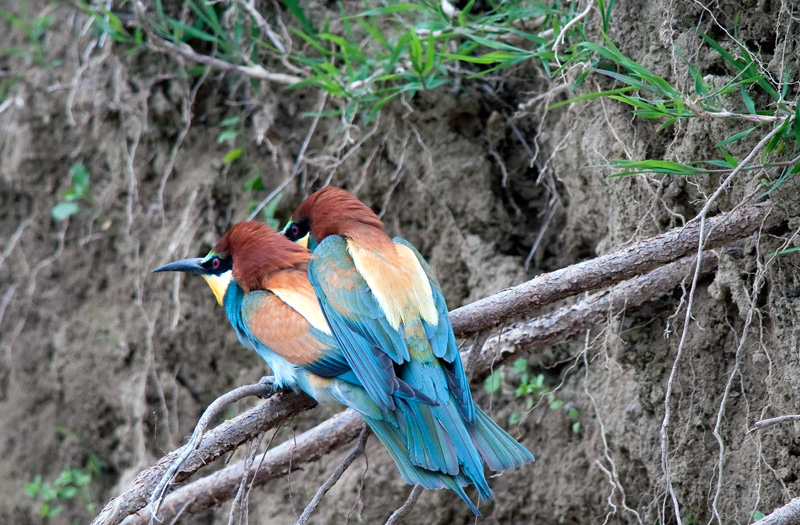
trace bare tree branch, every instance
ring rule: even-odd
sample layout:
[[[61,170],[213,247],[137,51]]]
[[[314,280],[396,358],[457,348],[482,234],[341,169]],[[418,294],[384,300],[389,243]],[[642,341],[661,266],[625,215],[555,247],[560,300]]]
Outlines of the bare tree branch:
[[[696,248],[698,231],[695,227],[675,230],[602,257],[542,276],[524,284],[451,312],[459,336],[480,331],[466,324],[472,318],[480,327],[490,327],[529,310],[602,285],[616,282],[663,263],[664,259],[681,256],[675,244],[690,252]],[[493,361],[497,364],[522,353],[546,347],[605,320],[609,311],[618,312],[659,298],[679,285],[696,263],[696,257],[688,257],[631,280],[503,332],[501,337],[489,339],[476,361],[475,372],[485,372]],[[305,395],[284,393],[207,433],[197,451],[178,473],[176,480],[184,479],[203,465],[276,424],[313,405],[313,401]],[[298,448],[292,452],[293,443],[285,443],[267,453],[264,470],[255,475],[254,485],[288,472],[290,460],[293,468],[355,439],[362,421],[350,410],[334,419],[321,424],[298,438]],[[216,503],[231,490],[236,491],[244,466],[240,463],[183,487],[165,499],[164,513],[196,512]],[[737,212],[709,219],[708,246],[719,245],[721,241],[747,237],[761,225],[767,230],[782,225],[783,218],[767,203],[742,208]],[[118,523],[127,516],[143,508],[149,495],[171,463],[185,451],[180,449],[166,456],[141,474],[124,494],[112,500],[93,523]],[[711,272],[716,266],[716,254],[705,252],[700,272]],[[321,443],[307,443],[301,452],[300,441],[309,434]],[[231,480],[232,488],[221,485],[226,478]],[[232,476],[233,469],[239,469],[239,473]]]
[[[780,424],[789,421],[795,421],[800,420],[800,415],[786,415],[773,418],[758,421],[754,424],[754,428],[751,429],[747,432],[752,432],[764,429],[774,425]]]
[[[235,449],[240,445],[252,439],[262,432],[275,427],[300,412],[315,406],[315,402],[308,396],[291,392],[282,392],[264,403],[230,420],[224,422],[205,434],[195,454],[191,455],[176,475],[176,481],[182,481],[208,463]],[[185,453],[187,445],[176,450],[163,457],[155,464],[139,474],[129,488],[122,494],[109,502],[93,522],[95,524],[119,523],[126,517],[143,508],[159,481],[173,463]]]
[[[777,509],[771,513],[753,524],[754,525],[795,525],[800,524],[800,497],[794,498],[785,505]]]
[[[173,482],[179,470],[198,447],[211,421],[215,418],[228,406],[246,397],[253,396],[266,396],[274,394],[274,386],[262,383],[258,383],[237,388],[219,397],[207,408],[198,422],[188,443],[180,449],[182,453],[170,466],[164,474],[151,495],[148,503],[153,509],[153,513],[157,514],[159,505],[165,494],[168,486]]]
[[[386,522],[386,525],[394,525],[401,522],[404,517],[408,515],[413,508],[422,492],[423,492],[423,487],[419,485],[415,485],[404,504],[393,513]]]
[[[347,409],[313,428],[256,457],[252,464],[259,465],[257,472],[248,474],[254,476],[253,485],[261,485],[270,480],[294,471],[357,438],[364,427],[364,420],[352,410]],[[232,465],[180,488],[165,498],[158,517],[163,522],[169,522],[181,512],[196,513],[234,497],[244,473],[245,460]],[[151,517],[146,508],[127,518],[123,523],[128,525],[149,523]]]
[[[534,309],[583,292],[612,285],[679,259],[696,251],[700,232],[700,224],[693,223],[681,228],[677,228],[599,257],[539,276],[527,282],[454,310],[450,315],[455,335],[461,338],[486,330]],[[748,236],[761,227],[765,230],[773,229],[785,221],[785,217],[773,209],[772,203],[766,202],[740,208],[730,213],[719,215],[706,221],[705,249],[711,249]]]
[[[494,361],[495,366],[524,353],[547,347],[606,320],[609,311],[622,312],[626,307],[631,308],[659,298],[677,287],[695,265],[695,257],[689,257],[658,269],[650,273],[620,284],[610,290],[593,295],[573,305],[566,306],[548,314],[507,330],[498,338],[493,338],[486,344],[476,360],[476,372],[486,372]],[[167,497],[165,501],[171,501],[169,510],[165,509],[160,518],[187,507],[188,513],[197,508],[188,497],[208,488],[208,484],[204,479],[194,483],[202,483],[202,487],[182,492],[186,495],[182,501],[176,501],[175,493]],[[701,272],[712,272],[717,266],[717,255],[708,251],[701,266]],[[330,434],[326,437],[342,446],[354,438],[345,431],[339,431],[336,435]],[[294,462],[303,463],[310,461],[299,449],[292,452],[290,447],[286,453],[294,458]],[[102,513],[94,523],[118,523],[126,514],[117,513],[112,517],[104,511],[111,519],[104,521]],[[152,489],[145,486],[138,486],[145,493],[138,500],[139,506],[130,512],[136,511],[144,506],[147,496]],[[152,469],[159,467],[164,471],[176,452],[159,461]],[[230,477],[231,495],[241,476]],[[254,485],[276,477],[257,477]],[[215,429],[207,434],[204,442],[219,430]],[[241,463],[228,468],[239,470],[243,468]],[[185,474],[191,465],[187,465],[180,471]],[[151,475],[153,487],[158,478]],[[472,352],[470,347],[463,354]],[[271,402],[252,410],[258,410]],[[141,513],[142,519],[149,514]],[[110,507],[117,500],[111,500]],[[201,445],[198,454],[204,449]],[[361,420],[354,415],[354,420]]]
[[[476,360],[476,372],[486,371],[522,354],[544,349],[604,322],[610,313],[619,313],[658,299],[676,288],[690,273],[696,265],[696,256],[691,256],[662,267],[642,276],[623,282],[608,290],[594,294],[572,305],[565,306],[549,313],[512,327],[502,332],[499,338],[491,337]],[[717,268],[718,254],[706,251],[700,268],[701,274],[708,274]],[[734,244],[723,251],[729,254],[741,254],[741,247]],[[462,353],[469,353],[472,348],[468,348]]]

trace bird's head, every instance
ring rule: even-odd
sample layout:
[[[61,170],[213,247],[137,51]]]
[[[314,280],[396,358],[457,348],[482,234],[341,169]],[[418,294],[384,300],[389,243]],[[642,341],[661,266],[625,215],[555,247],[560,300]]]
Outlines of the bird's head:
[[[331,185],[317,191],[304,200],[295,211],[283,231],[286,237],[313,251],[320,242],[330,235],[338,235],[344,237],[349,237],[352,230],[360,228],[374,228],[383,233],[385,227],[373,210],[359,200],[355,196],[343,189]]]
[[[175,271],[198,274],[204,278],[211,288],[219,304],[223,304],[225,294],[231,282],[235,282],[246,293],[264,288],[265,281],[276,272],[287,269],[295,269],[305,272],[311,255],[306,248],[291,241],[266,224],[255,222],[241,222],[234,225],[219,241],[205,257],[179,260],[156,268],[152,272]]]

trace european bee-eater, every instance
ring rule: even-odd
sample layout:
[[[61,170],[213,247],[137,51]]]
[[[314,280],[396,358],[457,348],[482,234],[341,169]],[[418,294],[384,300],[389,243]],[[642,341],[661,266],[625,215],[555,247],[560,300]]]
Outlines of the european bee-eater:
[[[419,410],[437,404],[428,395],[412,387],[401,377],[393,377],[390,403],[377,403],[367,392],[353,367],[340,349],[326,321],[308,277],[309,251],[262,223],[244,222],[234,225],[206,257],[181,260],[157,268],[153,272],[176,271],[200,274],[208,283],[243,345],[256,351],[268,364],[274,375],[273,384],[277,387],[299,388],[319,402],[336,401],[359,412],[390,454],[406,482],[433,489],[448,488],[456,492],[476,514],[480,514],[463,489],[472,480],[474,466],[470,466],[469,474],[460,470],[454,453],[446,453],[442,460],[446,467],[427,468],[431,461],[421,462],[415,459],[425,447],[423,443],[440,444],[441,437],[433,441],[425,433],[430,428],[439,433],[454,425],[446,421],[443,428],[432,422],[430,410]],[[493,446],[491,437],[479,433],[475,439],[483,439],[487,447]],[[495,431],[503,434],[498,442],[513,441],[498,427]],[[485,486],[481,467],[480,478]]]
[[[448,310],[439,284],[430,267],[411,244],[399,237],[392,239],[385,233],[384,225],[371,209],[345,190],[328,186],[309,196],[297,209],[284,230],[286,237],[314,251],[308,266],[308,276],[341,355],[370,398],[386,413],[394,413],[405,432],[411,464],[426,470],[466,478],[477,487],[481,499],[491,498],[492,494],[484,475],[484,462],[493,472],[509,469],[534,460],[534,456],[474,404],[448,315]],[[397,395],[403,387],[410,388],[412,395]]]

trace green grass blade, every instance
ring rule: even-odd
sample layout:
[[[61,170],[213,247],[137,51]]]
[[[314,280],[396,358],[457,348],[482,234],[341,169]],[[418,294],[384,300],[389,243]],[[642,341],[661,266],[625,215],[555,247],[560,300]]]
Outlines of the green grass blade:
[[[400,4],[396,4],[365,11],[353,16],[356,17],[361,17],[374,16],[398,13],[410,11],[418,11],[423,12],[427,10],[422,6],[410,3],[404,3]]]
[[[679,175],[693,175],[706,173],[707,170],[689,165],[671,161],[650,159],[652,160],[632,161],[615,158],[610,166],[620,168],[633,169],[633,172],[623,172],[612,175],[613,177],[641,173],[651,173],[649,172]]]
[[[714,145],[717,148],[728,145],[741,139],[748,135],[759,126],[753,126],[728,137]]]

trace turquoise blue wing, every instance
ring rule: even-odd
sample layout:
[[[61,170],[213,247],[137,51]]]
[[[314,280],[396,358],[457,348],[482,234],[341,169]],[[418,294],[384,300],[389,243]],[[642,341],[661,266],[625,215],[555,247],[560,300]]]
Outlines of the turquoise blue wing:
[[[363,277],[359,273],[347,249],[346,241],[338,236],[329,236],[318,245],[309,266],[309,279],[314,289],[323,312],[344,358],[371,398],[384,410],[393,410],[395,406],[394,396],[415,400],[428,404],[436,404],[433,400],[408,386],[404,381],[397,377],[394,364],[399,365],[409,360],[408,347],[403,334],[392,327]]]
[[[449,312],[440,285],[431,268],[412,244],[399,237],[395,237],[392,241],[407,247],[414,253],[423,269],[430,283],[439,322],[435,327],[423,321],[426,336],[435,356],[444,360],[443,367],[445,371],[450,389],[458,404],[459,410],[464,418],[468,421],[474,421],[475,411],[468,380],[465,373],[458,348],[449,318]]]

